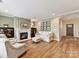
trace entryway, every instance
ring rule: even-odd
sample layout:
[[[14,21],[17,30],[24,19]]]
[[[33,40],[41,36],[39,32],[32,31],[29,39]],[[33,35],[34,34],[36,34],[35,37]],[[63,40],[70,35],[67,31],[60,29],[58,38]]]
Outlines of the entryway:
[[[66,24],[66,36],[74,36],[74,24]]]

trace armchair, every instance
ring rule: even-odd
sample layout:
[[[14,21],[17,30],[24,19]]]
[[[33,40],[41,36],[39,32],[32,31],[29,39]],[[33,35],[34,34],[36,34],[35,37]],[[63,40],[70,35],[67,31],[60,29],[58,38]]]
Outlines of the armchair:
[[[11,45],[9,41],[6,41],[5,44],[7,52],[8,59],[9,58],[16,58],[20,56],[25,52],[26,52],[26,47],[24,43],[20,44],[22,43],[16,43],[12,45]]]

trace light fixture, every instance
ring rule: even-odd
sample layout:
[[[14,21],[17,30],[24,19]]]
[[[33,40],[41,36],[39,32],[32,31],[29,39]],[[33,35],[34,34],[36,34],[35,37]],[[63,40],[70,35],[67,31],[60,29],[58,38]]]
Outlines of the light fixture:
[[[22,27],[27,27],[27,24],[21,24]]]
[[[8,13],[8,10],[5,10],[6,13]]]
[[[9,26],[3,26],[7,28]]]
[[[55,14],[56,13],[52,13],[53,17]]]
[[[23,24],[24,27],[27,27],[27,24]]]
[[[5,28],[9,26],[8,24],[4,24],[4,26]]]
[[[8,13],[8,10],[4,9],[0,9],[0,13]]]
[[[32,27],[34,25],[32,22]]]

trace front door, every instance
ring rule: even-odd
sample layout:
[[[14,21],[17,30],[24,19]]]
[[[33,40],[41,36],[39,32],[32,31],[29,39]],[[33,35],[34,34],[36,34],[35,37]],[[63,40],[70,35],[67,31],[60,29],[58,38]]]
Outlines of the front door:
[[[69,36],[74,36],[74,25],[72,24],[66,24],[66,35]]]

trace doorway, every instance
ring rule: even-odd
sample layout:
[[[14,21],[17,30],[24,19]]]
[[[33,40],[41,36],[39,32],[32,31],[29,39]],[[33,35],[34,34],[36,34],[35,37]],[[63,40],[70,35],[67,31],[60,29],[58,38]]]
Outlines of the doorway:
[[[74,24],[66,24],[66,35],[69,36],[74,36]]]
[[[35,37],[35,35],[37,32],[37,28],[31,28],[31,37]]]

